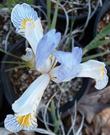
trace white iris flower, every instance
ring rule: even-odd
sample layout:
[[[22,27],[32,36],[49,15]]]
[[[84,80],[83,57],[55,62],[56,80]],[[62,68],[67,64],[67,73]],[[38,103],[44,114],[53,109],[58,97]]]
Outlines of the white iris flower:
[[[20,33],[22,30],[25,35],[25,37],[29,42],[32,48],[35,55],[36,70],[40,72],[41,76],[36,79],[27,89],[20,98],[15,101],[12,105],[12,108],[15,114],[13,115],[7,115],[7,116],[4,123],[6,128],[7,129],[13,132],[17,132],[21,130],[33,130],[37,128],[36,112],[37,110],[43,94],[48,85],[50,81],[51,80],[57,83],[68,81],[76,77],[88,77],[92,78],[96,80],[96,86],[94,86],[98,89],[102,89],[106,86],[108,81],[107,72],[105,68],[105,64],[101,62],[99,62],[95,60],[91,60],[84,63],[81,63],[82,57],[82,49],[78,47],[73,47],[72,52],[68,52],[56,51],[56,49],[61,39],[61,34],[54,29],[48,31],[43,37],[43,33],[42,29],[41,24],[37,15],[35,12],[29,5],[25,4],[19,5],[20,4],[16,5],[12,11],[11,18],[14,25],[19,33]],[[40,23],[35,23],[38,21]],[[61,64],[58,65],[57,62]]]
[[[7,115],[6,119],[5,120],[5,128],[13,132],[17,132],[21,130],[33,130],[37,127],[36,112],[37,110],[43,94],[50,81],[51,80],[61,82],[65,82],[63,81],[68,80],[70,74],[69,74],[65,72],[65,80],[63,77],[62,81],[58,74],[61,72],[64,72],[64,68],[61,64],[61,66],[57,71],[56,68],[58,67],[55,67],[57,63],[57,61],[54,55],[55,49],[58,45],[60,41],[61,37],[61,34],[54,29],[46,33],[40,41],[39,40],[38,46],[36,52],[36,70],[38,70],[42,75],[35,80],[27,89],[19,99],[17,100],[12,104],[12,108],[15,113],[14,115]],[[82,51],[80,48],[76,47],[73,52],[72,54],[73,58],[71,62],[72,62],[71,65],[74,66],[76,61],[74,57],[76,53],[78,54],[81,60],[82,55]],[[75,73],[73,74],[72,74],[70,78],[75,78],[79,71],[79,67],[78,69],[74,68],[76,69],[71,70]]]

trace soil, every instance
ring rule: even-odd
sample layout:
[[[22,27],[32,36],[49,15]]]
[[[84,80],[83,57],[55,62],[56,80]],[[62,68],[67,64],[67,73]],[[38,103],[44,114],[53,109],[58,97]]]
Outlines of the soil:
[[[10,22],[10,16],[9,11],[6,7],[6,10],[4,7],[3,12],[1,9],[0,12],[0,48],[4,49],[2,50],[8,50],[10,48],[10,44],[11,46],[17,42],[15,41],[19,41],[21,38],[22,37],[17,34],[16,33],[13,28],[11,23]]]

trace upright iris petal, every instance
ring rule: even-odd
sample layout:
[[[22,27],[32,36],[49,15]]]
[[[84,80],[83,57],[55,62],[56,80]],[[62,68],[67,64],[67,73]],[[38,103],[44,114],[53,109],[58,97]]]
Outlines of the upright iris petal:
[[[51,55],[52,53],[58,45],[60,41],[61,37],[61,34],[54,29],[51,30],[45,34],[41,40],[40,41],[37,48],[36,55],[36,66],[38,70],[44,68],[45,68],[46,63],[50,63],[49,62],[51,59]],[[49,67],[50,69],[50,66]]]
[[[102,62],[101,62],[94,60],[90,60],[81,64],[81,69],[78,75],[76,76],[79,77],[89,77],[95,79],[96,83],[95,87],[97,88],[95,89],[102,89],[107,85],[108,81],[107,71],[105,67],[105,64]]]
[[[62,65],[66,66],[67,67],[72,67],[77,64],[81,64],[80,63],[82,59],[82,49],[78,47],[73,47],[72,52],[55,51],[54,54],[54,55],[61,64]]]
[[[51,73],[54,79],[53,80],[57,82],[61,82],[68,81],[76,77],[80,70],[80,64],[82,57],[82,49],[78,47],[76,47],[71,51],[73,52],[66,52],[58,51],[54,52],[54,55],[57,59],[61,65],[55,68],[51,71]]]

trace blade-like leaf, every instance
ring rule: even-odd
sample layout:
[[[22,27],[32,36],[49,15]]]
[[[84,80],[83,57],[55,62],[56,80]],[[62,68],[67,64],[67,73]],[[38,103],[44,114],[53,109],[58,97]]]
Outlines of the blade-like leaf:
[[[109,34],[110,34],[110,24],[109,24],[101,30],[100,33],[98,33],[94,39],[84,48],[84,54],[90,50],[98,47],[106,44],[110,43],[110,40],[108,39],[102,39]]]
[[[57,18],[58,14],[58,10],[59,0],[57,0],[56,4],[55,11],[52,22],[51,27],[51,29],[54,29],[56,25]]]

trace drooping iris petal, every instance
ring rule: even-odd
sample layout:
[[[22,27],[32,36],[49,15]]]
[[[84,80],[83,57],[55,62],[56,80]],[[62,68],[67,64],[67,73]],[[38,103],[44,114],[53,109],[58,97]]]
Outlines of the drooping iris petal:
[[[59,64],[60,62],[62,66],[63,65],[67,67],[73,67],[75,65],[80,63],[82,59],[82,49],[78,47],[74,47],[72,50],[72,52],[55,51],[54,54],[54,55],[59,62]]]
[[[27,40],[31,46],[33,50],[34,54],[36,54],[36,50],[38,43],[41,39],[43,36],[43,29],[42,27],[40,18],[38,18],[38,16],[36,12],[32,7],[31,9],[31,6],[25,3],[21,4],[17,4],[13,9],[11,15],[11,20],[13,24],[16,28],[17,33],[18,33],[27,39]]]
[[[96,83],[95,88],[98,89],[102,89],[107,85],[108,81],[107,70],[106,71],[105,64],[102,62],[101,62],[94,60],[90,60],[81,64],[81,70],[77,76],[78,77],[89,77],[93,79],[95,79]]]
[[[29,113],[32,113],[34,110],[35,112],[40,102],[45,89],[47,88],[45,87],[47,87],[50,80],[49,75],[45,74],[42,75],[35,80],[27,89],[20,98],[15,101],[12,105],[12,108],[14,112],[18,114],[25,115]]]
[[[80,70],[80,64],[82,57],[82,49],[77,47],[76,47],[71,51],[73,52],[68,52],[56,51],[55,50],[54,55],[61,65],[55,68],[51,71],[51,74],[54,79],[53,80],[57,82],[61,82],[68,81],[76,77]]]
[[[35,130],[37,127],[37,122],[35,122],[36,120],[36,118],[30,114],[24,116],[16,115],[18,116],[14,115],[9,114],[9,115],[6,116],[4,123],[5,128],[10,131],[15,133],[20,131],[23,130],[29,130],[27,131],[31,130]]]
[[[9,114],[9,116],[8,114],[4,122],[4,125],[6,129],[12,132],[18,132],[23,129],[22,128],[17,122],[16,119],[17,118],[13,115]]]
[[[31,8],[31,6],[25,3],[21,4],[17,4],[12,10],[11,15],[11,20],[13,24],[16,28],[17,30],[20,29],[25,29],[26,23],[28,21],[36,21],[38,19],[38,15],[37,14],[34,10],[35,9]]]
[[[38,18],[34,23],[31,22],[27,22],[26,24],[25,37],[31,46],[34,53],[36,56],[36,50],[39,42],[43,36],[43,31],[40,19]]]
[[[43,67],[46,68],[44,66],[46,62],[46,61],[58,45],[60,41],[61,37],[61,34],[54,29],[51,30],[45,34],[41,40],[40,41],[37,48],[36,55],[36,65],[37,69],[41,70],[39,69]]]

